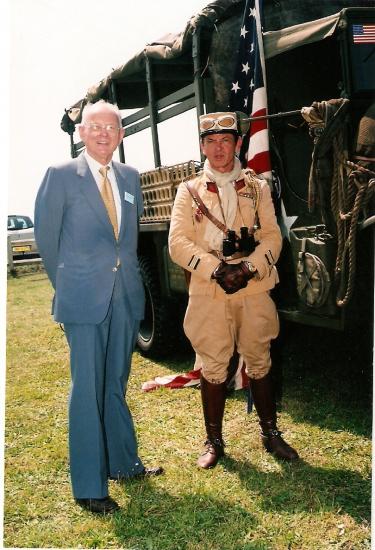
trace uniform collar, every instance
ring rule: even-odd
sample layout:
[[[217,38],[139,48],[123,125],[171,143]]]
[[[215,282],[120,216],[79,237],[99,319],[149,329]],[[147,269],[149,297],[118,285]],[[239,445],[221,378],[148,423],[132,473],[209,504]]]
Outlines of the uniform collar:
[[[218,190],[216,183],[211,181],[207,181],[205,185],[206,185],[206,190],[217,194]],[[244,179],[240,179],[232,183],[234,187],[237,192],[241,189],[246,185]]]

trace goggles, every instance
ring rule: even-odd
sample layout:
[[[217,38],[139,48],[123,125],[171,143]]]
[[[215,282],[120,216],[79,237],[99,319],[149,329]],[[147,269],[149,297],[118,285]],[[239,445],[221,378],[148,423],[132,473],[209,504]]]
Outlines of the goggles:
[[[200,132],[201,136],[207,133],[219,133],[228,132],[238,134],[237,122],[237,118],[235,113],[213,113],[215,114],[203,115],[200,118]]]

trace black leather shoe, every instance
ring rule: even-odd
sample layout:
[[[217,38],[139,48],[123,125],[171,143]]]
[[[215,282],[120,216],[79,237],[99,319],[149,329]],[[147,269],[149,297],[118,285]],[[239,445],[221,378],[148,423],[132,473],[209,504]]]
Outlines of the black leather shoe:
[[[104,497],[106,498],[98,499],[89,498],[85,499],[75,499],[77,504],[83,508],[91,512],[101,514],[108,514],[120,508],[116,501],[109,497]]]
[[[164,468],[162,467],[157,467],[153,468],[144,468],[144,470],[135,476],[134,476],[136,479],[141,478],[151,477],[158,476],[164,474]]]
[[[155,468],[144,468],[144,470],[139,473],[132,476],[123,476],[119,475],[118,477],[114,477],[110,476],[109,479],[115,481],[122,483],[130,480],[137,479],[142,479],[148,477],[158,476],[164,474],[164,469],[161,467],[157,467]]]

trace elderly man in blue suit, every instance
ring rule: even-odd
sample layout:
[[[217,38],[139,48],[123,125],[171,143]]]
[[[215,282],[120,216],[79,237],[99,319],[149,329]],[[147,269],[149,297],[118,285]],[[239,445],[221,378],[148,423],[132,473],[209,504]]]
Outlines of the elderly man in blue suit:
[[[144,291],[137,259],[138,220],[143,210],[143,205],[138,173],[135,169],[112,160],[112,155],[124,136],[120,112],[114,105],[101,101],[84,106],[79,132],[87,150],[77,159],[48,169],[38,192],[35,207],[35,237],[49,278],[54,288],[53,311],[55,321],[63,324],[70,350],[71,377],[72,381],[69,406],[69,438],[70,468],[73,494],[78,504],[92,512],[107,513],[117,509],[118,505],[108,494],[108,479],[122,480],[130,478],[162,474],[163,468],[146,469],[139,457],[133,421],[124,397],[129,375],[131,358],[144,308]]]

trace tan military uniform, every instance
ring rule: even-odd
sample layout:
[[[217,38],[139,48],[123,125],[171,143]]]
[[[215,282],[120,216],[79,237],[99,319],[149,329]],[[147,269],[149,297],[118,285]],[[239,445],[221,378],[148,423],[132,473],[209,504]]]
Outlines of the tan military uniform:
[[[253,227],[257,222],[259,226],[254,235],[259,244],[249,256],[228,262],[235,263],[248,259],[257,268],[257,275],[248,282],[247,287],[229,296],[211,276],[221,260],[211,249],[205,237],[207,224],[212,223],[198,208],[184,182],[179,186],[173,208],[169,239],[169,249],[172,260],[191,273],[191,280],[189,288],[189,302],[184,322],[185,332],[197,354],[201,357],[204,365],[201,372],[209,382],[220,383],[225,380],[227,368],[235,346],[246,362],[248,375],[253,378],[261,378],[266,375],[271,366],[269,350],[271,340],[277,336],[279,327],[276,309],[268,291],[279,281],[275,265],[281,251],[282,239],[275,215],[269,187],[266,181],[258,179],[252,171],[243,169],[236,185],[238,203],[236,215],[232,229],[239,235],[241,226]],[[202,173],[190,181],[207,208],[211,211],[220,199],[206,180],[206,176]]]

